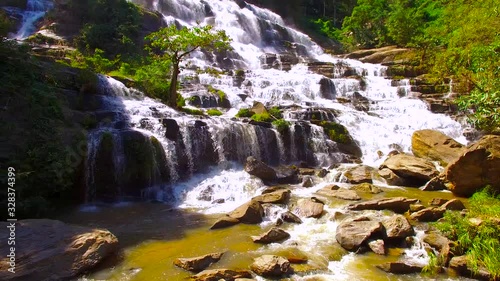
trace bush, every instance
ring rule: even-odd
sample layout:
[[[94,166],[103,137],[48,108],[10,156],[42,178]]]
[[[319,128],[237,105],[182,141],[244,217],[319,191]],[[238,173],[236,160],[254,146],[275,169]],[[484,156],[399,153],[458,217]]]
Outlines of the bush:
[[[278,132],[282,133],[287,130],[288,130],[290,126],[290,122],[287,121],[283,119],[279,119],[272,122],[273,126],[278,130]]]
[[[219,110],[217,109],[209,109],[208,111],[207,109],[207,114],[210,116],[220,116],[224,114]]]
[[[251,116],[251,119],[258,122],[272,122],[274,120],[271,116],[271,115],[267,113],[264,113],[260,114],[255,114]]]
[[[476,192],[469,200],[470,206],[469,211],[466,216],[462,216],[459,212],[453,211],[447,211],[442,221],[435,224],[440,231],[450,239],[459,242],[454,250],[458,254],[465,254],[469,264],[476,273],[480,267],[484,267],[493,275],[493,279],[500,277],[500,223],[497,221],[500,216],[500,197],[493,194],[487,188],[479,192]],[[471,224],[471,219],[479,219],[483,222],[478,225]]]
[[[247,108],[242,108],[244,109],[240,109],[236,115],[236,117],[252,117],[255,113],[249,109]]]

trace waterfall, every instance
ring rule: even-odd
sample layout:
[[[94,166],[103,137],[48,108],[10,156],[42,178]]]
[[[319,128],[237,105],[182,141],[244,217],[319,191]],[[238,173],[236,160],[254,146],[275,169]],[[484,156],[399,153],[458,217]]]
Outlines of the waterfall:
[[[49,10],[53,7],[53,2],[50,0],[27,0],[27,6],[26,10],[22,12],[22,21],[21,25],[16,34],[15,33],[12,37],[16,39],[24,39],[33,34],[36,30],[36,24],[46,13]]]

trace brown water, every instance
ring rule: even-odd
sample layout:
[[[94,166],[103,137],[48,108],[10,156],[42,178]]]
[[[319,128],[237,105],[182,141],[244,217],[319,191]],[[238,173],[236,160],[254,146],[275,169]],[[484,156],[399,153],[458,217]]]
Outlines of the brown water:
[[[124,250],[120,261],[114,264],[106,264],[102,270],[88,276],[86,280],[123,280],[138,281],[163,280],[175,281],[185,280],[192,274],[173,265],[174,259],[180,257],[192,257],[214,252],[225,252],[224,257],[210,268],[248,269],[254,257],[266,254],[306,255],[310,261],[305,265],[293,265],[296,272],[289,280],[456,280],[467,280],[445,275],[429,276],[418,274],[399,276],[388,274],[376,268],[375,264],[402,259],[403,249],[390,249],[388,256],[380,256],[373,253],[359,254],[349,254],[338,246],[334,241],[336,221],[334,223],[327,212],[321,219],[308,219],[301,225],[283,225],[284,229],[295,233],[300,227],[305,228],[282,245],[261,246],[252,242],[250,235],[258,235],[271,227],[271,222],[264,225],[247,225],[241,224],[221,230],[209,230],[210,225],[221,215],[202,215],[193,210],[174,210],[167,205],[156,203],[131,203],[120,206],[103,206],[91,212],[73,211],[61,216],[61,220],[71,223],[108,229],[117,236]],[[420,199],[426,205],[429,200],[436,197],[450,199],[455,197],[450,193],[442,192],[425,192],[412,188],[391,188],[379,195],[364,195],[365,199],[401,196]],[[347,202],[342,200],[326,199],[327,210],[344,206]],[[307,247],[305,240],[312,238],[316,246],[312,249]],[[379,214],[388,213],[383,211]]]

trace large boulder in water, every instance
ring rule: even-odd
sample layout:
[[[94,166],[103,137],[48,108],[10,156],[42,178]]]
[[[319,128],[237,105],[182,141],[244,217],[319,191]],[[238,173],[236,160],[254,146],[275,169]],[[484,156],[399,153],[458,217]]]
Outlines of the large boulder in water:
[[[348,205],[348,209],[353,210],[389,210],[393,211],[397,213],[403,213],[409,210],[411,205],[417,203],[419,199],[409,199],[405,197],[396,197],[392,198],[386,198],[367,201],[355,204]]]
[[[344,174],[344,175],[347,179],[348,184],[349,183],[355,184],[366,183],[372,183],[372,175],[375,170],[375,169],[369,166],[364,165],[360,165],[358,166],[352,167],[347,170]]]
[[[256,258],[253,263],[250,267],[252,271],[259,275],[266,277],[280,277],[287,274],[291,272],[290,263],[286,258],[278,256],[272,255],[263,255],[263,256]]]
[[[383,221],[382,223],[384,226],[386,233],[386,237],[390,239],[399,239],[414,235],[414,229],[404,215],[395,215]]]
[[[253,200],[262,203],[284,204],[288,201],[290,197],[291,191],[287,189],[281,189],[276,191],[259,195],[253,198]]]
[[[444,178],[445,186],[456,195],[463,196],[470,196],[477,191],[487,185],[490,185],[497,193],[500,192],[500,136],[492,135],[486,135],[477,142],[468,147],[465,153],[457,159],[449,164],[443,173],[440,177]]]
[[[384,227],[380,222],[372,221],[347,221],[342,223],[337,227],[336,232],[336,239],[341,246],[345,249],[349,251],[356,251],[371,238],[381,237],[383,235],[383,231]]]
[[[258,160],[252,156],[249,156],[247,159],[244,167],[245,171],[252,175],[257,177],[265,181],[272,181],[276,180],[277,176],[275,170],[264,163],[262,161]]]
[[[262,219],[264,215],[264,210],[261,204],[258,201],[252,200],[235,209],[235,210],[228,214],[230,218],[238,219],[237,220],[242,223],[253,224],[262,222]]]
[[[448,136],[439,131],[433,130],[420,130],[414,132],[412,136],[412,152],[417,157],[423,158],[434,161],[439,161],[442,166],[445,166],[462,155],[466,150],[464,146]]]
[[[252,275],[250,271],[244,270],[221,269],[214,269],[210,270],[205,270],[191,277],[191,280],[196,281],[208,281],[229,280],[235,280],[239,278],[252,278]]]
[[[297,202],[297,206],[294,212],[301,216],[306,217],[312,217],[317,218],[321,217],[323,213],[324,203],[317,199],[313,197],[309,199],[299,199]]]
[[[252,240],[256,243],[267,244],[276,242],[280,242],[289,238],[290,238],[290,234],[280,228],[274,227],[270,229],[270,230],[263,234],[259,236],[251,236]]]
[[[69,225],[57,220],[39,219],[20,220],[15,224],[16,240],[16,250],[15,254],[16,262],[15,275],[8,271],[10,258],[3,256],[0,261],[0,280],[68,280],[92,269],[102,261],[116,253],[119,249],[117,238],[109,231],[92,228]],[[6,255],[11,247],[7,243],[9,237],[8,222],[0,222],[1,231],[0,237],[5,243],[0,244],[0,251]]]
[[[389,157],[380,167],[380,169],[388,168],[397,175],[405,180],[405,184],[409,186],[421,186],[423,185],[432,178],[438,175],[439,173],[433,163],[428,160],[423,159],[413,156],[405,154],[399,154]]]

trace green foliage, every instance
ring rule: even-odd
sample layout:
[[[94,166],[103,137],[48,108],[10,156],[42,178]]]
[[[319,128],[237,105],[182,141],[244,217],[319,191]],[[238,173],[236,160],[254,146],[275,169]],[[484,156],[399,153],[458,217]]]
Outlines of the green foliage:
[[[207,87],[208,92],[214,94],[218,96],[220,100],[223,100],[227,98],[226,93],[221,90],[215,89],[213,86],[209,85]]]
[[[236,115],[236,117],[251,117],[256,113],[250,110],[252,109],[247,108],[244,108],[240,109]]]
[[[182,111],[190,115],[200,115],[198,116],[204,115],[204,112],[202,110],[198,109],[194,109],[186,107],[182,107],[181,110]]]
[[[268,111],[269,114],[275,119],[282,119],[283,117],[281,109],[279,107],[275,106],[275,107],[270,108]]]
[[[260,122],[273,122],[271,121],[276,120],[268,113],[262,113],[260,114],[253,114],[251,117],[252,120]]]
[[[216,109],[208,109],[207,112],[208,115],[211,116],[220,116],[224,114],[220,111],[221,110]]]
[[[180,108],[185,106],[186,104],[184,97],[183,97],[180,95],[178,95],[177,98],[177,103],[176,101],[177,108]]]
[[[283,119],[277,119],[279,120],[274,120],[272,123],[274,127],[278,130],[278,132],[282,133],[289,129],[290,125],[291,125],[290,122],[287,121]]]
[[[454,250],[460,254],[466,254],[468,262],[476,272],[480,267],[484,267],[496,278],[500,277],[500,225],[498,218],[500,215],[500,196],[494,195],[487,189],[475,193],[469,201],[470,205],[470,209],[466,216],[462,216],[459,212],[447,211],[442,222],[436,223],[436,227],[441,231],[449,238],[459,243]],[[479,225],[472,222],[478,219],[482,221]]]
[[[170,82],[167,78],[165,74],[170,72],[171,68],[171,62],[167,60],[154,60],[149,63],[141,67],[136,70],[135,78],[140,84],[145,93],[151,97],[158,98],[166,102],[168,102],[170,87]]]
[[[209,25],[205,26],[198,26],[190,28],[185,27],[178,29],[174,24],[149,34],[145,39],[150,43],[146,48],[150,53],[152,60],[167,61],[171,62],[172,66],[170,84],[174,86],[170,88],[168,105],[175,106],[177,93],[176,89],[178,80],[178,75],[180,72],[180,64],[182,60],[196,50],[202,49],[216,51],[224,51],[230,49],[230,45],[231,39],[227,36],[223,30],[213,30],[213,27]]]
[[[322,127],[323,127],[325,134],[332,140],[339,143],[347,144],[351,143],[351,139],[347,130],[343,125],[334,122],[326,121],[320,121],[318,122],[313,122],[316,124]]]

